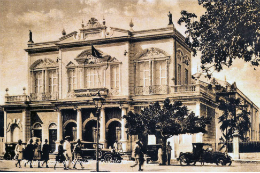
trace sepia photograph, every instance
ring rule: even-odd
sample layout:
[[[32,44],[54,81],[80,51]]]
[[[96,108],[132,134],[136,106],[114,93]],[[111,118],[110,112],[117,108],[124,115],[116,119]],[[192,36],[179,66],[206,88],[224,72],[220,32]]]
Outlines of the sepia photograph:
[[[260,168],[260,51],[260,0],[0,0],[0,157],[0,172],[183,172],[259,172]]]

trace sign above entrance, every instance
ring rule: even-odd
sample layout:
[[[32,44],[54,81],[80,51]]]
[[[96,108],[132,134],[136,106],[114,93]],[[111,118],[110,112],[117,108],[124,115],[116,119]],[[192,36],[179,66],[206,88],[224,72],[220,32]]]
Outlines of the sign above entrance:
[[[77,97],[89,97],[96,96],[97,93],[100,92],[100,95],[103,96],[107,96],[108,94],[108,89],[106,88],[93,88],[91,89],[75,89],[74,91],[74,95]]]

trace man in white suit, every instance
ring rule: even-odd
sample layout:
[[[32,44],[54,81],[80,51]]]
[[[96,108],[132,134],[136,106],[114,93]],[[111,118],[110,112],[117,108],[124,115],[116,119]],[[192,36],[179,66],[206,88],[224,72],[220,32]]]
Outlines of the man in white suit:
[[[67,168],[65,169],[71,169],[70,164],[71,166],[72,158],[71,145],[69,141],[69,138],[71,137],[67,136],[66,135],[65,140],[63,147],[65,151],[65,154],[64,152],[67,162]]]

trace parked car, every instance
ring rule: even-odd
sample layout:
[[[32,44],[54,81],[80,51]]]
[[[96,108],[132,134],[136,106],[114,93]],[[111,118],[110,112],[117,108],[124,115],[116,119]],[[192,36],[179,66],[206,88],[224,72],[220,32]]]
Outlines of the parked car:
[[[217,165],[227,165],[228,163],[229,167],[232,163],[232,160],[230,156],[227,155],[227,153],[218,152],[214,152],[212,149],[211,144],[201,143],[193,143],[193,152],[180,153],[179,158],[177,158],[181,165],[195,165],[197,161],[198,162],[201,162],[201,164],[208,163],[214,163]]]
[[[5,149],[6,151],[4,155],[4,159],[6,160],[10,160],[14,159],[15,153],[15,147],[17,144],[17,142],[11,142],[13,143],[8,142],[10,143],[5,143]]]
[[[147,145],[146,150],[145,159],[148,164],[150,161],[157,161],[158,159],[158,151],[159,147],[163,146],[159,144],[155,144],[153,145]]]
[[[112,152],[111,149],[105,149],[103,145],[104,144],[99,144],[99,146],[98,159],[102,161],[106,161],[120,163],[122,159],[121,154],[117,152]],[[81,156],[83,161],[85,161],[89,159],[96,159],[96,143],[94,142],[90,142],[82,141]],[[76,142],[72,142],[72,148],[75,148],[73,147]]]

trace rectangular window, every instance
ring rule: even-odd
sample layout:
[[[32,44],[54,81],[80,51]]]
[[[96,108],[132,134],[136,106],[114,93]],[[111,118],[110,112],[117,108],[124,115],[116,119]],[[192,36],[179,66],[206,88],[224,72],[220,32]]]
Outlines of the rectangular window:
[[[36,71],[35,73],[34,71],[35,79],[35,86],[34,84],[35,88],[34,92],[37,93],[42,93],[43,91],[43,80],[42,71]]]
[[[150,86],[150,75],[149,62],[141,62],[143,63],[139,63],[139,72],[140,70],[139,78],[140,78],[139,82],[139,86]]]
[[[188,85],[188,71],[189,70],[185,69],[185,84]]]
[[[119,65],[112,65],[111,68],[111,89],[119,89]]]
[[[178,85],[181,85],[181,65],[179,63],[178,66],[177,70],[178,76]]]
[[[72,90],[75,89],[76,89],[76,74],[75,69],[68,69],[68,92],[74,91]]]
[[[58,90],[58,78],[57,71],[55,70],[49,70],[48,73],[49,84],[49,88],[48,92],[51,93],[56,93]]]
[[[99,73],[99,68],[86,68],[85,71],[85,87],[88,88],[97,88],[101,86],[101,81],[102,81],[100,76]]]
[[[166,78],[167,74],[166,61],[156,61],[154,62],[155,68],[155,85],[167,85],[167,80]]]

